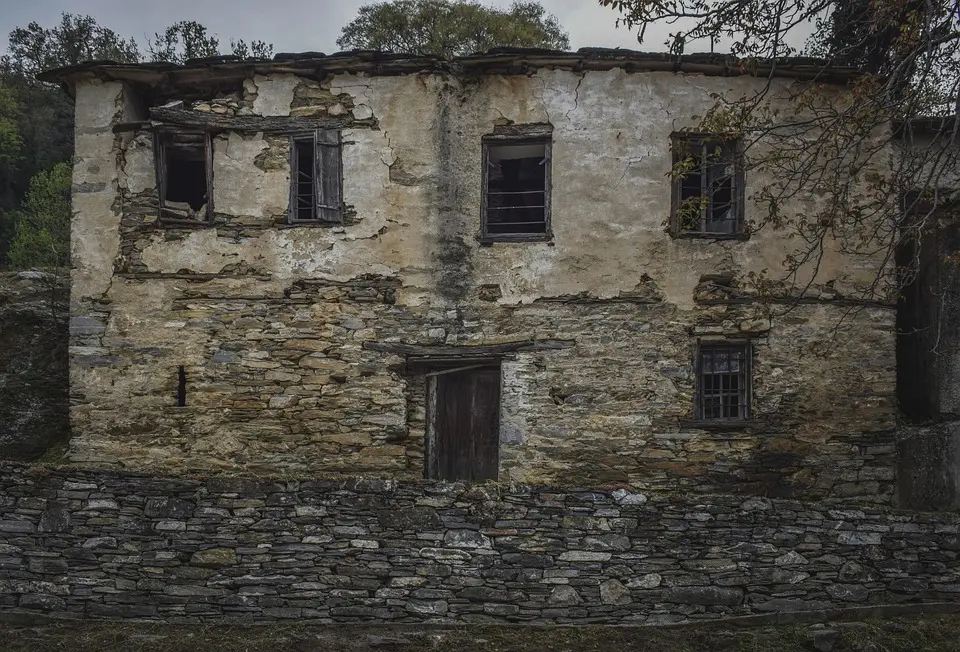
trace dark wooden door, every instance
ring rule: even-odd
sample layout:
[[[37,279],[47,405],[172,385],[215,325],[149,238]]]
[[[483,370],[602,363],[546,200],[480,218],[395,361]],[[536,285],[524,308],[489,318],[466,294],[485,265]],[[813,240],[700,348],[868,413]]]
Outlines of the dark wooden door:
[[[434,430],[432,464],[432,476],[439,479],[477,481],[498,478],[499,445],[500,369],[493,367],[441,373],[435,377]]]

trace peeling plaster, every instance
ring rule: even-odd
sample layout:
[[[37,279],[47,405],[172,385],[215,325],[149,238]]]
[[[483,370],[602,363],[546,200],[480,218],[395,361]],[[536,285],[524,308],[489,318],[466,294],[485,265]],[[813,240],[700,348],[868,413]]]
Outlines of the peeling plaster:
[[[294,91],[300,82],[299,78],[293,75],[274,75],[266,76],[256,75],[253,79],[253,84],[256,88],[256,98],[253,103],[253,113],[262,116],[284,116],[289,115],[294,95]]]

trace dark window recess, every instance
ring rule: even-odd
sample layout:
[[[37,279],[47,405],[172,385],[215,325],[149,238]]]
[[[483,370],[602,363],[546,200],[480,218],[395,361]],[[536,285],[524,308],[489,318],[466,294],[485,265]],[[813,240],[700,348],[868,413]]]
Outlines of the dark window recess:
[[[158,132],[157,162],[158,184],[160,199],[160,215],[162,219],[177,221],[206,221],[211,218],[213,206],[210,200],[212,180],[211,143],[209,135],[205,133]]]
[[[432,434],[427,462],[427,476],[434,479],[477,481],[497,479],[499,459],[500,365],[470,365],[461,367],[437,371],[428,375],[428,405]]]
[[[291,223],[319,222],[337,224],[342,223],[342,188],[341,139],[339,130],[319,130],[311,134],[294,136],[291,142],[291,191],[289,219]]]
[[[483,188],[482,235],[495,239],[499,236],[543,236],[549,234],[551,158],[551,141],[544,139],[528,140],[483,142],[484,173]]]
[[[675,234],[698,234],[722,236],[734,236],[743,231],[743,169],[738,140],[724,139],[718,136],[702,136],[674,135],[672,139],[673,160],[672,227]]]
[[[183,408],[186,404],[186,375],[184,366],[178,366],[178,381],[177,388],[176,405]]]
[[[949,394],[954,381],[953,354],[957,347],[957,335],[960,331],[960,286],[956,261],[960,252],[960,223],[957,219],[957,208],[949,200],[951,194],[947,189],[924,193],[911,191],[902,198],[903,212],[895,255],[900,291],[896,315],[897,335],[896,348],[898,405],[904,416],[914,422],[922,422],[955,411]]]
[[[748,344],[702,344],[698,347],[697,366],[697,385],[695,418],[705,420],[747,419],[750,415],[750,353]]]

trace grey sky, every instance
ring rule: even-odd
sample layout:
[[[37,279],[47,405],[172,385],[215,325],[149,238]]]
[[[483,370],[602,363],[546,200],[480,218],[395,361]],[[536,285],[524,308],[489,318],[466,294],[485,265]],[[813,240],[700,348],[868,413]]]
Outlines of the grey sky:
[[[61,12],[91,15],[101,24],[137,41],[142,51],[147,37],[173,23],[182,20],[196,20],[218,35],[223,45],[231,38],[258,39],[273,43],[276,52],[317,50],[329,53],[337,50],[335,42],[341,28],[355,16],[358,8],[372,0],[178,0],[150,1],[135,0],[0,0],[0,50],[6,51],[9,31],[34,20],[46,27],[58,21]],[[635,33],[623,27],[616,28],[617,13],[598,4],[595,0],[541,0],[547,10],[555,15],[570,34],[572,47],[596,46],[637,48]],[[642,49],[649,51],[662,51],[668,30],[662,28],[648,34]],[[485,4],[508,6],[512,0],[486,0]]]

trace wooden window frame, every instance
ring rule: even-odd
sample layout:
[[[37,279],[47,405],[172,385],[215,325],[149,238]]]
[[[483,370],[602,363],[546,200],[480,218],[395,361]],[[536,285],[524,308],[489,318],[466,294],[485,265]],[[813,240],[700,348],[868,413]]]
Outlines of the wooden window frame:
[[[720,240],[744,240],[749,238],[745,225],[745,175],[742,142],[739,137],[714,133],[696,132],[676,132],[671,135],[671,197],[670,232],[674,237],[701,238]],[[701,148],[705,148],[709,142],[724,143],[733,143],[734,161],[733,188],[731,202],[732,208],[735,212],[735,225],[733,233],[711,232],[705,230],[709,205],[703,207],[700,219],[700,228],[696,230],[682,228],[680,212],[681,200],[682,176],[675,176],[673,169],[681,160],[681,149],[694,144]],[[701,192],[706,195],[706,186],[708,175],[702,156],[700,173],[701,183]]]
[[[214,200],[213,183],[214,179],[213,164],[213,134],[208,131],[199,131],[183,130],[178,133],[202,134],[204,142],[204,162],[206,179],[207,199],[203,220],[187,220],[165,217],[164,212],[166,199],[167,179],[167,146],[163,141],[165,137],[178,132],[169,130],[158,129],[153,132],[153,139],[155,163],[155,173],[158,196],[158,219],[161,224],[170,226],[183,227],[205,227],[213,224],[214,216]]]
[[[539,130],[528,135],[505,135],[497,134],[484,136],[481,141],[482,150],[481,201],[481,228],[478,239],[481,243],[510,242],[541,242],[553,240],[552,223],[552,133],[540,133]],[[543,233],[489,233],[488,224],[489,147],[516,145],[524,144],[544,145],[545,166],[544,215],[545,229]]]
[[[344,221],[342,145],[342,132],[338,129],[319,129],[312,132],[301,132],[290,135],[290,179],[288,225],[298,225],[341,226]],[[303,219],[297,217],[297,176],[300,162],[297,148],[297,144],[306,141],[311,142],[313,146],[313,218]],[[331,206],[323,203],[324,148],[334,150],[337,170],[335,179],[336,199]]]
[[[712,340],[704,340],[698,339],[694,351],[694,371],[695,391],[693,411],[693,424],[700,424],[714,427],[728,425],[739,426],[751,422],[753,415],[753,360],[754,350],[753,341],[746,339]],[[713,418],[705,417],[703,411],[703,392],[702,355],[706,349],[738,349],[742,350],[744,367],[742,374],[744,382],[743,395],[743,415],[736,417],[727,417]]]

